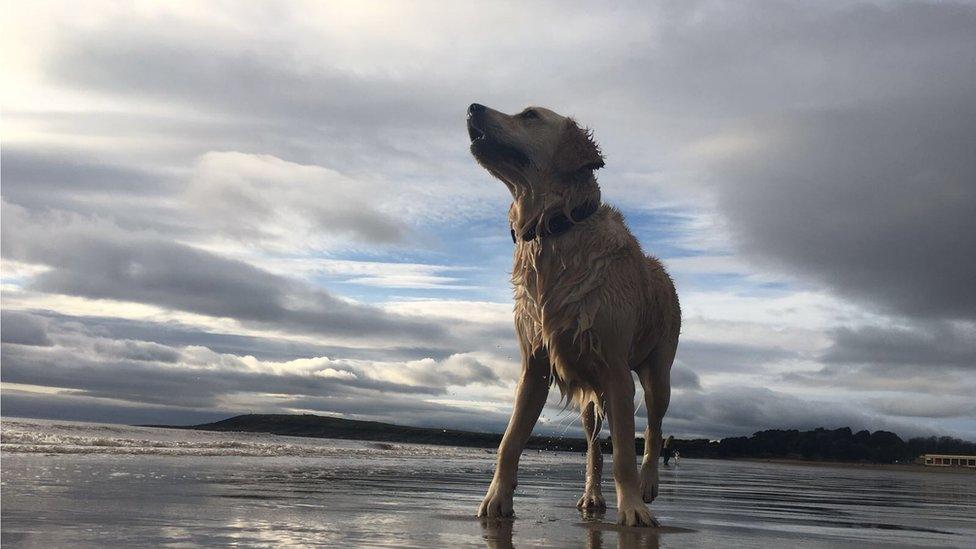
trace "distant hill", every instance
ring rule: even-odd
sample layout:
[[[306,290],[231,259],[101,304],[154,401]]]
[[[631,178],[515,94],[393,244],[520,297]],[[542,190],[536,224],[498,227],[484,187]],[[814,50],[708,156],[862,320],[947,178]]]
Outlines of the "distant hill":
[[[819,428],[809,431],[787,430],[767,430],[758,432],[749,437],[731,437],[716,441],[704,439],[675,439],[674,446],[685,457],[728,459],[743,458],[762,458],[881,463],[908,462],[925,453],[976,454],[976,443],[948,437],[915,438],[905,441],[894,433],[883,431],[852,431],[849,427],[831,430]],[[411,427],[379,422],[363,421],[316,415],[247,414],[212,423],[190,426],[155,426],[162,427],[214,431],[255,432],[294,436],[491,448],[497,448],[501,438],[500,434],[458,430]],[[586,451],[586,441],[582,438],[532,436],[526,449],[582,452]],[[637,438],[635,450],[639,454],[643,453],[644,440]],[[601,441],[605,452],[612,450],[608,436]]]

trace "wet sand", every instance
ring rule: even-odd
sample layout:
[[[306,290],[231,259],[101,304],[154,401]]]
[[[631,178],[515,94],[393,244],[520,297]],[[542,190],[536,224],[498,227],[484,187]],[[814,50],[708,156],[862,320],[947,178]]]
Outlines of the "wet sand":
[[[582,515],[574,506],[583,482],[583,455],[529,452],[523,459],[514,520],[480,520],[472,516],[491,476],[493,455],[482,450],[305,439],[236,433],[200,433],[185,441],[186,432],[162,433],[116,426],[110,431],[85,432],[19,436],[5,421],[2,460],[2,542],[5,547],[245,545],[249,546],[420,547],[837,547],[894,546],[967,547],[976,546],[976,477],[969,474],[928,475],[910,472],[726,461],[681,459],[680,466],[662,469],[662,493],[651,509],[664,526],[661,530],[617,527],[613,507],[606,514]],[[614,502],[612,481],[605,479],[605,496]]]

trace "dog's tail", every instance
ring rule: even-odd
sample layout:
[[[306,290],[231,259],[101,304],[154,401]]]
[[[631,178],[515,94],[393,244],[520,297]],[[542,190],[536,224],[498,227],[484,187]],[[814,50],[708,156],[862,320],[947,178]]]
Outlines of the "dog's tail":
[[[603,418],[604,414],[603,407],[604,399],[601,397],[596,388],[589,384],[583,383],[579,383],[578,380],[570,381],[565,380],[554,372],[551,378],[559,389],[561,398],[560,402],[563,406],[563,412],[572,407],[581,411],[585,409],[588,404],[593,403],[597,415]]]

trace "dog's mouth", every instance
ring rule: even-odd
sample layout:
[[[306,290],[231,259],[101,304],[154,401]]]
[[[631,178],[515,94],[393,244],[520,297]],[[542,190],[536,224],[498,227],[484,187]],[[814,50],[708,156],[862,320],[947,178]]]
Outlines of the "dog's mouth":
[[[472,144],[473,143],[479,140],[484,140],[486,136],[485,132],[480,128],[476,124],[472,117],[468,117],[467,126],[469,136]]]
[[[484,162],[493,163],[504,162],[519,165],[527,164],[528,160],[525,154],[516,148],[488,135],[488,133],[484,128],[484,118],[477,113],[468,115],[467,122],[467,127],[470,140],[471,152],[484,166]]]

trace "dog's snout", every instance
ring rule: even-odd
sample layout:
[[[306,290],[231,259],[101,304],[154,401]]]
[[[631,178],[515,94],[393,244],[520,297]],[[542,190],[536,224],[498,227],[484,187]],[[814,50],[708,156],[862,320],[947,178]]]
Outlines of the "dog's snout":
[[[477,140],[485,137],[485,123],[484,119],[487,108],[481,104],[473,103],[468,107],[467,114],[467,121],[468,133],[472,143]]]

